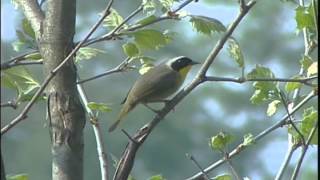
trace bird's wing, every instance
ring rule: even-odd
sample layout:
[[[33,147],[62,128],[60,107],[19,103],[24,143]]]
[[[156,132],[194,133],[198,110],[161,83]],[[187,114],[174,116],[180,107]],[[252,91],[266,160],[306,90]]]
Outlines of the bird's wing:
[[[167,73],[159,72],[164,69],[162,68],[154,68],[156,69],[152,69],[145,74],[140,77],[136,82],[129,93],[130,95],[132,94],[135,99],[136,102],[145,101],[146,98],[149,101],[156,100],[160,100],[165,98],[169,96],[177,90],[177,89],[180,85],[181,84],[177,82],[177,78],[179,78],[179,73],[177,72]],[[164,67],[167,68],[169,67]]]

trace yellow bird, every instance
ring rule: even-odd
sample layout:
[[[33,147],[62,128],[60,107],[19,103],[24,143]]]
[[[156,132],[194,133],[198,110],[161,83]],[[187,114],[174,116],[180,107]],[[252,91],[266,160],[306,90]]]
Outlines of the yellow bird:
[[[140,103],[146,105],[148,108],[147,103],[158,102],[162,102],[168,97],[176,92],[180,88],[192,66],[199,63],[191,60],[190,58],[184,56],[180,56],[169,60],[154,67],[144,74],[140,76],[129,91],[126,97],[123,102],[123,106],[120,112],[116,121],[111,126],[109,129],[109,132],[113,131],[118,125],[123,118]]]

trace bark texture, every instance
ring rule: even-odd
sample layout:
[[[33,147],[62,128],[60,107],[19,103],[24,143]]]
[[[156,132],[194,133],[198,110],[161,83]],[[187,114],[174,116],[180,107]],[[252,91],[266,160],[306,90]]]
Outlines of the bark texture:
[[[85,116],[84,109],[80,101],[78,92],[76,86],[76,68],[71,58],[57,73],[47,87],[46,92],[48,96],[48,107],[50,135],[52,142],[52,180],[79,180],[83,179],[83,150],[84,146],[83,139],[83,130],[85,123]],[[41,25],[40,31],[41,31],[38,41],[41,54],[44,60],[44,68],[45,76],[48,76],[54,68],[58,66],[73,48],[73,38],[75,30],[76,4],[76,0],[47,0],[45,18]]]

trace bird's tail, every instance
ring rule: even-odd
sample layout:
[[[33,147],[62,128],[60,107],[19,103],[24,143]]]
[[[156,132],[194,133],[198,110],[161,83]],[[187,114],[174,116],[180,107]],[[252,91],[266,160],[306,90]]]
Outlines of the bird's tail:
[[[136,105],[128,104],[125,103],[122,108],[120,112],[116,121],[110,126],[109,131],[110,132],[114,131],[121,121],[135,106]]]

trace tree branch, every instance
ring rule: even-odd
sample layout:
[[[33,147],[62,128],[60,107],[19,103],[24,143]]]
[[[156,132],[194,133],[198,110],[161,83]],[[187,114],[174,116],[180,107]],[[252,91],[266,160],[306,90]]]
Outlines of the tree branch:
[[[278,128],[283,126],[286,122],[287,118],[297,111],[298,110],[310,100],[317,95],[312,91],[298,104],[293,108],[290,114],[286,114],[282,119],[270,127],[266,129],[253,138],[255,143],[264,137]],[[229,153],[229,158],[233,158],[232,157],[237,155],[244,150],[247,149],[248,146],[242,145],[244,144],[239,144],[236,148]],[[225,158],[221,159],[212,164],[205,169],[204,168],[204,172],[208,173],[209,172],[226,162]],[[202,172],[200,172],[184,180],[197,180],[202,174]]]
[[[302,83],[306,85],[310,86],[310,84],[311,83],[307,82],[318,78],[318,76],[314,76],[303,78],[298,79],[280,78],[247,78],[249,79],[243,78],[234,78],[222,77],[210,76],[206,76],[204,79],[204,81],[218,81],[229,82],[242,83],[255,81],[268,82],[297,82]],[[313,85],[311,86],[315,86],[317,85]]]
[[[85,37],[68,55],[57,67],[52,70],[48,76],[47,76],[42,84],[35,94],[22,111],[19,115],[8,124],[1,129],[1,136],[17,124],[26,118],[27,113],[29,112],[31,108],[34,104],[36,100],[42,93],[48,84],[57,73],[68,61],[68,60],[72,59],[71,57],[75,55],[75,54],[80,48],[99,26],[103,21],[104,18],[110,14],[110,9],[113,2],[113,0],[110,0],[107,6],[103,12],[103,14],[100,18],[89,31]]]
[[[126,147],[118,164],[114,177],[115,180],[120,180],[127,179],[131,170],[133,166],[136,153],[139,148],[149,135],[152,131],[155,126],[169,113],[173,108],[176,105],[187,95],[196,87],[201,83],[204,82],[203,79],[209,67],[212,63],[218,54],[229,37],[230,37],[234,30],[249,10],[255,3],[255,1],[250,1],[245,7],[245,8],[241,10],[233,23],[229,27],[223,37],[218,41],[216,46],[212,50],[197,74],[193,81],[179,92],[172,100],[167,103],[163,109],[155,116],[153,120],[137,131],[133,137],[138,143],[134,143],[133,144],[131,140]]]
[[[26,55],[27,56],[31,54],[36,53],[39,51],[37,50],[33,50],[35,51],[31,51],[17,56],[12,58],[9,60],[5,62],[1,63],[1,70],[4,70],[12,67],[10,66],[13,66],[13,64],[17,63],[26,59]]]
[[[82,80],[80,80],[76,83],[78,84],[81,84],[95,79],[105,76],[115,73],[120,72],[126,71],[125,70],[130,67],[128,67],[128,62],[130,58],[129,57],[127,58],[121,63],[116,67],[112,69],[100,74],[93,77]]]
[[[305,155],[308,149],[310,143],[318,127],[318,120],[317,120],[312,129],[308,137],[306,144],[303,146],[302,147],[301,154],[299,158],[298,162],[294,170],[293,174],[291,178],[291,180],[296,180],[301,166]]]
[[[92,44],[95,43],[107,40],[109,40],[119,35],[118,33],[117,35],[117,31],[122,28],[125,23],[126,23],[132,18],[136,15],[143,10],[143,6],[141,4],[137,9],[133,11],[130,15],[123,20],[124,21],[120,23],[120,24],[107,34],[102,36],[103,37],[96,38],[89,40],[85,43],[84,42],[83,46],[87,46]]]
[[[97,151],[99,159],[100,164],[101,176],[101,180],[107,180],[109,179],[108,162],[107,153],[101,129],[97,118],[92,111],[88,106],[88,102],[87,97],[82,86],[79,84],[77,84],[78,91],[80,95],[82,101],[84,105],[88,115],[89,115],[90,121],[92,125],[96,139],[97,147]]]
[[[44,15],[37,1],[38,0],[17,0],[18,3],[24,13],[24,14],[30,22],[33,29],[36,34],[36,37],[39,37],[41,34],[41,26],[42,22],[44,19]]]
[[[5,103],[1,103],[0,105],[1,109],[3,107],[10,107],[14,109],[18,108],[17,107],[17,101],[15,100],[11,100],[13,101],[9,101]]]
[[[293,138],[291,134],[289,132],[288,137],[288,148],[283,162],[275,178],[275,180],[281,180],[284,174],[285,170],[288,166],[293,154],[293,153],[297,147],[297,144],[293,143]]]
[[[203,169],[193,156],[190,154],[186,154],[186,155],[197,167],[202,173],[204,180],[210,180],[209,176],[205,173]]]

